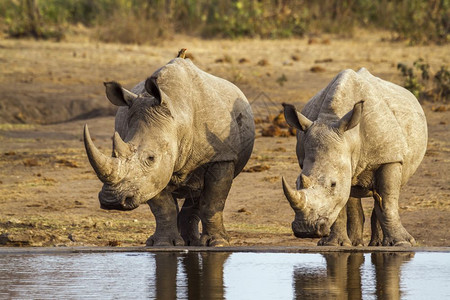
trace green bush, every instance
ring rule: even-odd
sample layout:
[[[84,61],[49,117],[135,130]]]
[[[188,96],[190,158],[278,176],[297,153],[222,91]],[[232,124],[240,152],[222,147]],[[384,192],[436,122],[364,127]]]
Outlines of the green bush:
[[[440,70],[435,74],[433,78],[436,88],[436,93],[435,91],[436,97],[437,99],[441,99],[445,102],[448,102],[450,98],[450,71],[447,66],[441,66]]]
[[[144,27],[150,36],[162,36],[166,33],[175,32],[198,35],[209,38],[220,37],[232,38],[243,37],[279,38],[301,36],[305,34],[326,32],[350,35],[356,26],[379,28],[394,31],[396,39],[409,40],[412,44],[433,42],[442,44],[449,42],[450,22],[450,0],[325,0],[321,1],[309,0],[284,1],[278,0],[95,0],[10,0],[0,2],[0,19],[7,25],[9,36],[33,36],[37,38],[43,38],[54,35],[61,37],[70,25],[81,23],[86,26],[100,28],[99,33],[112,34],[116,32],[137,31]],[[138,41],[142,38],[131,39],[125,34],[119,34],[119,37],[107,37],[102,34],[96,34],[103,40],[110,40],[129,43]]]
[[[450,1],[446,0],[431,0],[427,1],[419,0],[410,0],[406,1],[400,1],[395,8],[395,14],[391,15],[392,23],[387,27],[397,33],[399,39],[409,39],[411,44],[418,44],[425,43],[430,41],[442,44],[449,41],[450,17]]]
[[[230,38],[244,37],[279,38],[284,38],[294,36],[302,36],[306,31],[306,19],[301,16],[301,9],[293,10],[287,5],[274,6],[271,1],[232,1],[232,5],[219,5],[221,1],[217,1],[218,7],[210,6],[204,18],[205,22],[202,32],[203,37],[213,37],[218,36]]]
[[[68,13],[66,9],[60,4],[64,2],[60,0],[61,3],[55,3],[55,5],[51,5],[44,1],[38,2],[38,0],[22,0],[18,1],[5,1],[0,4],[0,17],[2,17],[7,26],[7,33],[12,37],[31,37],[43,39],[53,38],[59,40],[63,38],[65,29],[63,25],[64,18]]]
[[[450,95],[450,72],[447,66],[443,66],[433,75],[431,72],[429,64],[425,62],[422,58],[420,58],[414,62],[412,68],[404,64],[400,63],[396,66],[405,80],[403,86],[416,96],[420,101],[426,100],[435,101],[440,101],[446,103],[449,101]]]

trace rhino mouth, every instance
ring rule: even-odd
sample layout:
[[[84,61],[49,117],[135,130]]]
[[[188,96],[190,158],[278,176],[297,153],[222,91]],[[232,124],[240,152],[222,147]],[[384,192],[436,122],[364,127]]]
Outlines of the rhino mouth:
[[[101,201],[100,200],[100,205],[101,209],[109,210],[113,210],[126,211],[132,210],[138,207],[138,204],[137,204],[131,200],[127,200],[131,198],[128,198],[124,201],[126,202],[113,202],[105,203]]]
[[[298,221],[296,220],[292,222],[292,228],[295,237],[300,238],[319,238],[330,235],[330,227],[327,222],[326,218],[320,218],[314,223],[310,223],[303,221]]]
[[[99,200],[101,209],[110,210],[114,210],[127,211],[132,210],[138,207],[139,203],[134,196],[130,195],[123,196],[115,193],[107,189],[103,188],[99,194]]]

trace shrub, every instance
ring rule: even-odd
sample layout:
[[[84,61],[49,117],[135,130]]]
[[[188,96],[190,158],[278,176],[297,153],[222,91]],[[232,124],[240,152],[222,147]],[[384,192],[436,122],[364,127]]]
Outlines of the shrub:
[[[134,13],[128,14],[118,11],[97,25],[93,35],[95,39],[103,42],[112,43],[137,44],[145,44],[158,42],[161,39],[168,36],[168,33],[173,32],[171,27],[158,25],[158,22],[145,18],[141,15],[135,15]]]
[[[429,64],[425,62],[421,57],[413,63],[413,67],[409,67],[405,64],[399,63],[397,67],[404,79],[404,84],[402,85],[417,97],[421,101],[426,100],[448,102],[450,95],[450,73],[447,66],[441,66],[440,70],[433,75],[431,73]],[[420,73],[419,77],[416,72]]]
[[[439,44],[445,43],[449,41],[450,22],[450,1],[446,0],[432,0],[428,1],[418,0],[398,1],[396,5],[392,5],[394,10],[390,19],[392,20],[391,25],[387,27],[397,33],[399,39],[409,39],[411,44],[419,44],[429,42],[435,42]]]
[[[440,70],[434,75],[433,79],[436,86],[436,95],[438,99],[442,99],[445,103],[449,100],[450,96],[450,72],[447,66],[441,66]]]
[[[44,5],[39,5],[40,2],[36,0],[23,0],[18,3],[15,1],[7,1],[0,6],[0,12],[3,16],[4,20],[8,27],[7,31],[10,37],[33,37],[39,39],[44,39],[53,38],[60,40],[64,35],[64,29],[58,20],[59,16],[64,14],[65,11],[59,6],[54,6],[48,7]]]
[[[63,34],[67,29],[67,25],[81,23],[87,26],[103,27],[104,33],[126,32],[128,30],[137,31],[134,26],[157,32],[177,32],[200,35],[204,37],[225,37],[229,38],[246,37],[279,38],[295,36],[300,37],[305,34],[326,32],[351,35],[355,26],[374,27],[386,29],[395,32],[396,39],[408,39],[411,44],[433,42],[442,44],[449,42],[450,22],[450,0],[326,0],[322,1],[310,0],[284,1],[278,0],[97,0],[11,0],[0,2],[0,18],[6,22],[10,36],[33,36],[40,39],[53,34]],[[117,39],[123,42],[135,42],[141,38],[132,38],[120,33],[118,38],[106,38],[104,34],[97,35],[103,40]],[[106,28],[113,26],[114,30]]]

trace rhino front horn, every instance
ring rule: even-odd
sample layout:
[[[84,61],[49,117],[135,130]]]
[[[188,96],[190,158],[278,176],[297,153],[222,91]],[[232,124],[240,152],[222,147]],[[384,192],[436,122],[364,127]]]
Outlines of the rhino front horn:
[[[91,165],[100,180],[105,183],[112,183],[118,180],[118,165],[117,158],[108,157],[99,151],[94,144],[91,139],[87,124],[84,127],[84,143],[87,155]]]
[[[286,180],[282,176],[282,184],[284,193],[291,206],[294,210],[303,210],[306,206],[306,202],[304,198],[304,192],[293,189],[287,184]]]

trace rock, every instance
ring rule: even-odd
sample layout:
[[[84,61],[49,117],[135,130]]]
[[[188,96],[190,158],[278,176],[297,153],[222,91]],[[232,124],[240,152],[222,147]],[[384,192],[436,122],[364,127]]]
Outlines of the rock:
[[[310,71],[316,73],[321,72],[325,72],[325,68],[324,68],[320,66],[314,66],[310,68]]]
[[[0,245],[11,246],[17,247],[26,246],[30,246],[31,238],[30,234],[24,233],[2,233],[0,236]]]
[[[315,63],[326,63],[331,62],[334,60],[331,58],[324,58],[326,59],[321,59],[315,60]]]
[[[257,165],[249,167],[244,169],[243,172],[247,172],[251,173],[256,172],[262,172],[270,169],[270,166],[266,164],[260,164],[262,165]]]
[[[265,66],[269,64],[268,60],[264,59],[262,59],[258,61],[257,65],[261,66]]]

